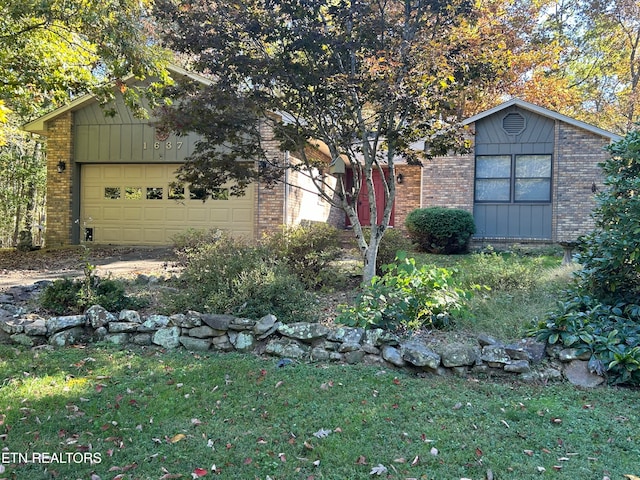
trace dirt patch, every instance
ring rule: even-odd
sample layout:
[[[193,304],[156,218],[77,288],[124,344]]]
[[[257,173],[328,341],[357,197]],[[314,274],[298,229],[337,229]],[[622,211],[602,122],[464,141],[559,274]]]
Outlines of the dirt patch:
[[[83,275],[83,269],[86,264],[94,265],[96,274],[103,277],[110,276],[119,278],[135,276],[139,274],[170,274],[175,270],[173,249],[166,247],[109,247],[105,246],[86,249],[81,247],[72,247],[49,250],[38,250],[27,252],[22,252],[11,249],[0,249],[0,290],[5,290],[13,286],[22,285],[30,285],[42,280],[51,280],[64,277],[73,278]]]

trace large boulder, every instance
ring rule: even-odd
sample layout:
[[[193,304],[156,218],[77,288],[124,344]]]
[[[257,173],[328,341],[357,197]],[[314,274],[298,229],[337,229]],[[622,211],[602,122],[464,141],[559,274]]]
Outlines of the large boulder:
[[[297,359],[307,357],[310,351],[310,347],[293,339],[284,337],[286,338],[273,339],[266,344],[265,353],[275,355],[280,357],[295,358]]]
[[[330,330],[326,326],[317,323],[297,322],[298,323],[285,324],[279,325],[278,332],[284,336],[297,340],[310,341],[321,338],[326,337]]]
[[[426,367],[433,370],[437,369],[440,365],[441,359],[440,355],[428,348],[423,344],[416,342],[409,342],[401,345],[402,358],[413,365],[420,367]]]
[[[480,351],[478,347],[462,343],[452,343],[450,344],[446,344],[439,348],[439,353],[441,357],[442,366],[449,368],[474,365],[480,356]]]
[[[85,313],[88,324],[90,324],[92,328],[96,329],[104,326],[110,322],[116,321],[117,317],[112,313],[108,311],[103,307],[99,305],[93,305]]]
[[[152,340],[154,344],[159,345],[165,348],[170,349],[177,348],[180,344],[180,335],[181,331],[180,327],[173,326],[169,327],[162,328],[157,331],[153,334]]]
[[[46,322],[48,336],[64,330],[85,325],[86,321],[85,315],[73,315],[71,316],[67,316],[53,317],[49,318]]]

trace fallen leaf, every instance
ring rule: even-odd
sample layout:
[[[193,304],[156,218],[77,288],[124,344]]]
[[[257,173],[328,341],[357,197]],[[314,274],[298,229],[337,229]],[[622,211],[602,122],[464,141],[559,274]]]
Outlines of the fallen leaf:
[[[623,477],[627,478],[629,480],[640,480],[640,477],[634,475],[628,474],[624,474]]]
[[[554,465],[552,468],[557,471],[561,470],[563,467],[560,465]]]
[[[504,420],[501,420],[501,423],[505,425],[508,428],[510,428],[509,424]]]
[[[561,424],[563,419],[554,417],[550,419],[550,422],[556,424]]]
[[[388,472],[387,468],[384,465],[380,464],[376,465],[378,466],[373,467],[371,471],[370,470],[370,475],[381,475]]]
[[[542,473],[546,471],[546,469],[544,467],[540,466],[538,466],[537,469],[538,472]]]
[[[533,450],[525,450],[523,451],[526,455],[530,456],[533,456],[534,452]]]
[[[202,423],[203,422],[196,418],[192,418],[191,420],[191,424],[195,426],[198,426],[202,424]]]
[[[418,464],[420,459],[419,460],[419,456],[417,456],[412,460],[411,465],[412,466],[414,466]]]
[[[362,456],[359,456],[355,463],[359,465],[365,465],[367,464],[366,457],[361,455]]]
[[[159,480],[169,480],[181,478],[183,476],[180,474],[172,474],[168,473],[162,476],[161,476]]]
[[[286,459],[286,455],[283,453],[279,453],[278,456],[281,461],[281,462],[285,463],[287,461]]]
[[[306,441],[304,441],[304,444],[303,444],[305,448],[309,450],[313,450],[314,449],[313,445]]]
[[[179,433],[181,434],[177,434],[170,439],[170,443],[174,444],[186,438],[186,435]]]
[[[403,457],[398,458],[394,459],[394,462],[397,463],[406,463],[406,459]]]
[[[275,388],[277,388],[283,385],[284,383],[283,381],[279,381],[275,384]]]
[[[199,478],[204,476],[207,474],[207,470],[202,468],[196,468],[192,473],[192,478]]]
[[[430,451],[431,455],[436,456],[440,453],[439,452],[437,448],[433,447],[432,447]]]
[[[101,392],[106,385],[102,384],[97,384],[95,387],[95,389],[97,393],[101,393]]]
[[[320,460],[317,460],[313,462],[313,465],[317,467],[320,465]]]
[[[244,465],[248,465],[252,463],[252,458],[250,457],[246,457],[243,462]]]

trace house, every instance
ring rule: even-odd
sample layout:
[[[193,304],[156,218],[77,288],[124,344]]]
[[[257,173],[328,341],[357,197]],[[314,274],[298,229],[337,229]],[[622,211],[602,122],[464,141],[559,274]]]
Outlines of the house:
[[[603,147],[622,138],[617,135],[566,116],[518,99],[513,99],[467,119],[462,123],[469,127],[473,140],[473,151],[467,155],[439,157],[425,164],[422,174],[422,205],[460,208],[472,212],[476,223],[475,241],[494,243],[523,243],[528,242],[555,243],[572,242],[593,228],[591,213],[595,205],[595,193],[602,188],[603,177],[599,164],[609,156]]]
[[[294,225],[307,222],[327,222],[340,227],[349,226],[345,215],[320,196],[308,177],[295,170],[286,170],[283,182],[271,188],[258,182],[251,185],[243,197],[230,196],[227,186],[221,188],[203,202],[203,192],[175,183],[175,171],[192,152],[199,138],[195,135],[179,136],[155,130],[153,120],[135,118],[119,96],[115,102],[115,117],[105,116],[95,97],[86,95],[26,125],[24,130],[47,136],[47,210],[45,244],[49,247],[82,243],[125,245],[168,245],[174,236],[188,229],[221,228],[250,239],[258,239],[284,225]],[[435,205],[462,208],[474,213],[477,225],[477,237],[483,239],[533,240],[551,242],[573,239],[591,226],[589,213],[593,205],[593,189],[600,188],[601,176],[597,164],[607,156],[602,147],[618,137],[608,132],[519,100],[513,100],[464,121],[474,133],[474,150],[471,154],[435,158],[422,168],[399,163],[396,168],[397,194],[390,225],[402,228],[407,214],[416,208]],[[296,162],[294,152],[281,152],[267,134],[262,144],[273,159],[281,163]],[[368,200],[366,189],[362,189],[358,201],[361,222],[368,223]],[[187,77],[206,84],[207,79],[173,66],[168,69],[174,78]],[[329,184],[336,181],[328,169],[311,173],[324,176]],[[373,186],[380,188],[383,177],[376,175]],[[320,148],[315,154],[326,157],[327,166],[331,159]],[[344,173],[348,185],[351,177],[348,167]]]

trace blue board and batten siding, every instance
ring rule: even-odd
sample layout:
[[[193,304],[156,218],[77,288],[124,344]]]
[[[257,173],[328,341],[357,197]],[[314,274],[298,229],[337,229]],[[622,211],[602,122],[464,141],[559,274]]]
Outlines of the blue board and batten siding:
[[[491,116],[476,121],[475,155],[515,155],[522,154],[551,155],[553,164],[555,120],[554,120],[514,106]],[[508,238],[550,240],[552,236],[552,202],[481,202],[475,201],[474,206],[474,217],[476,224],[476,238]],[[502,127],[505,116],[516,111],[525,119],[524,129],[519,134],[510,134]]]

